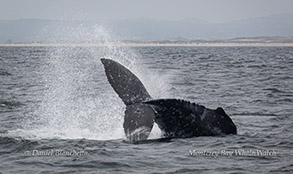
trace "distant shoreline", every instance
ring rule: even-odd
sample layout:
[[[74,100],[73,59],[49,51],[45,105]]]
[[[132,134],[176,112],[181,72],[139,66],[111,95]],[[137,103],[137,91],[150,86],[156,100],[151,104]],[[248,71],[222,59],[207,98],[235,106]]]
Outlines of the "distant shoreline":
[[[293,47],[293,43],[232,43],[224,42],[222,43],[110,43],[108,44],[112,46],[123,47],[174,47]],[[107,44],[99,43],[15,43],[13,44],[0,44],[0,47],[100,47],[107,46]]]

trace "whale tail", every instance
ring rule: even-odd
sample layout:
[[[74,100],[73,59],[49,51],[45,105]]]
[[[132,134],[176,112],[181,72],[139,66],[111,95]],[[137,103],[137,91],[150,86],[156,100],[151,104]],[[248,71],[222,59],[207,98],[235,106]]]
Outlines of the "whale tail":
[[[137,103],[151,99],[151,97],[142,83],[134,74],[125,67],[119,63],[110,59],[108,59],[102,58],[101,60],[104,66],[107,78],[109,82],[115,91],[119,96],[125,104],[127,106],[132,104]]]
[[[115,91],[122,100],[126,106],[126,108],[123,125],[126,136],[128,140],[133,141],[143,140],[147,139],[150,133],[154,123],[155,114],[152,108],[148,105],[141,102],[146,101],[152,99],[150,95],[140,80],[130,71],[125,67],[119,63],[110,59],[101,58],[101,61],[104,66],[107,78],[110,84]]]
[[[219,107],[214,110],[188,101],[175,99],[161,99],[153,100],[139,79],[135,75],[122,65],[110,59],[101,59],[102,63],[104,64],[106,75],[110,84],[125,104],[126,108],[123,127],[128,140],[133,141],[146,140],[149,135],[155,121],[166,137],[181,137],[185,138],[197,136],[209,136],[233,134],[237,134],[237,129],[231,118],[227,115],[223,109]]]

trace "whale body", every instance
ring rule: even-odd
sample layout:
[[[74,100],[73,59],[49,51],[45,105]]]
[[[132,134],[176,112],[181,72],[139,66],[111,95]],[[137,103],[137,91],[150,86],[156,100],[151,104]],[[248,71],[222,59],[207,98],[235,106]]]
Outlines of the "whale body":
[[[180,99],[152,99],[152,98],[140,80],[132,72],[122,65],[114,60],[102,58],[101,61],[103,63],[108,81],[118,95],[122,100],[126,106],[123,125],[125,134],[128,140],[133,142],[147,139],[152,129],[155,121],[161,130],[165,138],[186,138],[200,136],[212,136],[232,134],[237,134],[237,129],[233,121],[225,112],[223,108],[219,107],[215,110],[207,108],[201,105]]]

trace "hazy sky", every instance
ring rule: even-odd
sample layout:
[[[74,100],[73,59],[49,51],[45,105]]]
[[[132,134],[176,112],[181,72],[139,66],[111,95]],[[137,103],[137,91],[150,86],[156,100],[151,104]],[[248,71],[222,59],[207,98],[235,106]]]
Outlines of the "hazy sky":
[[[85,19],[89,20],[96,19],[136,19],[141,18],[177,20],[191,17],[209,21],[212,22],[223,22],[246,18],[268,16],[268,15],[284,13],[293,13],[293,0],[0,0],[0,19],[16,19],[31,18],[54,19],[67,19],[76,20]]]

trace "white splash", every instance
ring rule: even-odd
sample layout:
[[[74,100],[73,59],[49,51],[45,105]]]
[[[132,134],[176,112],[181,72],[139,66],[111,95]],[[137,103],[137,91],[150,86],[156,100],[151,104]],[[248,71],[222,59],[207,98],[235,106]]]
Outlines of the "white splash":
[[[19,129],[9,132],[10,135],[33,139],[55,138],[68,139],[77,139],[81,138],[102,140],[117,139],[125,138],[123,127],[122,128],[125,106],[109,84],[104,73],[100,58],[105,57],[118,61],[127,67],[137,75],[142,81],[153,97],[160,97],[161,93],[166,93],[166,88],[162,88],[166,83],[161,79],[159,75],[144,69],[139,60],[139,55],[127,47],[118,47],[113,44],[118,42],[110,31],[99,25],[95,25],[91,27],[81,25],[77,28],[68,28],[60,26],[54,26],[45,29],[46,35],[51,32],[51,38],[64,42],[101,42],[106,46],[97,48],[93,47],[57,47],[49,49],[46,61],[40,69],[43,79],[45,85],[42,100],[36,110],[28,118],[22,129]],[[161,134],[160,129],[155,125],[151,134],[150,139],[159,138]],[[66,33],[66,35],[60,35],[60,33]]]

